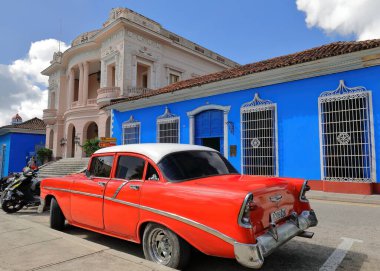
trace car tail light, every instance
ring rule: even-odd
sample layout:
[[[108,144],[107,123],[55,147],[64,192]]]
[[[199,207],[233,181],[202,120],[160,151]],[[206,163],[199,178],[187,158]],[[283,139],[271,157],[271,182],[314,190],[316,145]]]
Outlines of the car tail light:
[[[306,192],[310,190],[310,185],[309,187],[308,182],[309,181],[305,180],[300,192],[300,201],[303,202],[308,202],[308,198],[307,200],[305,193],[306,195]]]
[[[246,195],[246,196],[240,210],[238,219],[238,223],[241,227],[248,228],[252,228],[251,221],[251,211],[255,209],[256,207],[256,205],[253,198],[253,194],[251,193],[250,193]]]

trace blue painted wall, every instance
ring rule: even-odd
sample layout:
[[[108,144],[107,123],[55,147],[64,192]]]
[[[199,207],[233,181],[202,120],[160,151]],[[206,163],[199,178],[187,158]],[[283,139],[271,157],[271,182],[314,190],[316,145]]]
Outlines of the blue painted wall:
[[[35,152],[36,145],[45,145],[45,135],[35,134],[11,133],[11,146],[10,157],[9,172],[18,172],[22,170],[26,166],[28,157],[30,152]]]
[[[346,72],[317,77],[252,89],[244,90],[232,93],[217,95],[174,103],[123,112],[113,111],[113,136],[117,138],[117,143],[121,145],[122,137],[122,123],[132,115],[136,120],[141,122],[141,143],[156,142],[156,117],[164,113],[165,106],[169,107],[170,111],[180,117],[180,143],[189,143],[189,120],[186,113],[206,104],[213,104],[232,107],[227,118],[235,124],[234,135],[229,130],[228,145],[238,145],[237,157],[229,157],[229,161],[240,171],[240,109],[241,105],[253,99],[255,93],[257,92],[261,98],[270,100],[277,104],[278,132],[279,176],[299,177],[314,180],[321,179],[320,164],[318,105],[318,97],[324,91],[337,89],[340,80],[344,80],[347,87],[363,86],[372,91],[373,112],[375,132],[375,153],[380,154],[380,82],[379,78],[380,72],[380,66]],[[379,159],[377,159],[377,176],[380,176],[380,166]]]
[[[6,151],[5,160],[3,171],[3,176],[6,176],[13,172],[20,172],[26,166],[29,156],[28,158],[30,152],[34,152],[36,145],[45,145],[45,135],[34,134],[18,133],[10,133],[0,137],[0,148],[3,143],[7,145]]]

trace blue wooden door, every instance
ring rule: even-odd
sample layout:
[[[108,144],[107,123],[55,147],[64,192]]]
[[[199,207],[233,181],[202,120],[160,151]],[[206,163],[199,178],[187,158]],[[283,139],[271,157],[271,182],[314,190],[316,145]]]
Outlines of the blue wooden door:
[[[211,138],[218,141],[219,150],[223,154],[224,131],[223,122],[224,117],[223,115],[223,111],[219,110],[208,110],[200,113],[195,116],[195,144],[208,146]],[[208,138],[209,140],[204,140]]]

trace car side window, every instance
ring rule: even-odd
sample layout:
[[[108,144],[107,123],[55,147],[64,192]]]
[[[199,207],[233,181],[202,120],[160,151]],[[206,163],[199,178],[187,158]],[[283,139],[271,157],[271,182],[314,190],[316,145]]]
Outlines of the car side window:
[[[112,156],[97,156],[92,158],[91,162],[90,171],[90,175],[96,177],[110,177],[110,175],[112,167],[114,157]]]
[[[159,177],[158,173],[154,167],[149,163],[148,164],[146,178],[146,180],[159,181]]]
[[[143,176],[144,168],[145,164],[145,160],[141,158],[132,156],[120,156],[118,160],[117,168],[115,177],[120,179],[133,180],[142,180]]]

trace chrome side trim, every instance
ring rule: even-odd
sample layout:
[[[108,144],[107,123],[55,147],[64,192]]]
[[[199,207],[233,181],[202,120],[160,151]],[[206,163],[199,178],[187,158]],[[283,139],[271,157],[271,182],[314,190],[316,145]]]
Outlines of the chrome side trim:
[[[242,218],[244,214],[246,206],[247,203],[251,196],[253,201],[253,195],[252,193],[248,193],[245,197],[245,198],[241,207],[238,218],[238,225],[244,228],[252,228],[252,225],[249,224],[249,225],[242,222]]]
[[[83,195],[91,197],[99,198],[103,198],[103,195],[94,194],[80,191],[67,189],[60,188],[48,187],[43,187],[46,189],[53,190],[57,191],[70,193]]]
[[[137,204],[108,197],[106,197],[103,199],[125,205],[138,208],[147,211],[161,215],[179,221],[197,228],[200,229],[217,237],[232,245],[234,245],[235,241],[234,239],[214,229],[195,221],[175,214],[150,207]]]
[[[129,181],[124,181],[117,189],[114,194],[112,198],[115,199],[120,191],[128,182]]]

